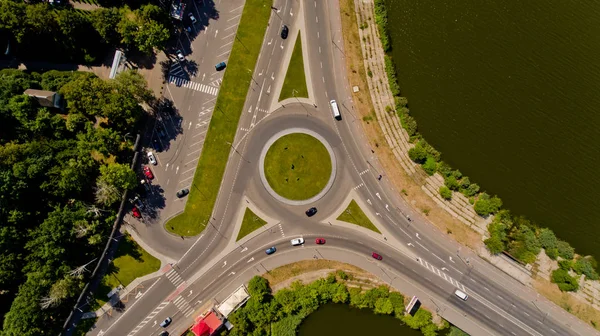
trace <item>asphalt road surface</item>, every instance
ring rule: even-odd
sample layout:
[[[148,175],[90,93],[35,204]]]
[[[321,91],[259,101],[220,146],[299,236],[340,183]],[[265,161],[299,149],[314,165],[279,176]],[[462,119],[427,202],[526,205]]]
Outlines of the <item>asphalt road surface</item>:
[[[348,83],[344,76],[345,72],[340,27],[339,9],[336,1],[280,0],[273,5],[281,11],[272,15],[240,122],[237,135],[210,224],[173,266],[165,267],[163,276],[145,283],[140,295],[127,303],[122,311],[103,316],[91,334],[106,335],[157,335],[162,329],[157,324],[169,315],[174,318],[168,332],[179,333],[191,325],[193,317],[208,303],[224,299],[235,288],[257,274],[262,274],[278,266],[299,260],[321,258],[351,263],[373,273],[407,295],[419,295],[422,304],[473,335],[588,335],[597,334],[593,329],[537,295],[534,291],[511,278],[444,235],[404,204],[384,180],[378,181],[377,164],[355,121]],[[269,137],[282,129],[300,127],[316,131],[330,143],[338,160],[336,179],[330,192],[313,204],[301,207],[282,204],[270,196],[261,184],[258,174],[258,154]],[[309,69],[308,83],[312,88],[312,104],[289,101],[283,107],[276,102],[275,94],[285,75],[285,57],[289,57],[298,28],[308,40],[305,62]],[[363,210],[379,219],[382,236],[363,229],[329,224],[327,220],[352,192],[368,206]],[[235,243],[234,220],[239,208],[245,206],[244,197],[279,222],[259,229],[260,233]],[[333,120],[329,106],[330,99],[338,100],[343,118],[340,122]],[[279,38],[279,28],[283,19],[290,28],[290,37],[284,41]],[[291,247],[289,240],[301,236],[307,241],[303,247]],[[320,209],[316,216],[308,219],[303,212],[312,205]],[[461,289],[470,296],[466,302],[454,296],[454,289]],[[321,247],[314,244],[315,237],[327,238],[327,243]],[[263,250],[274,245],[278,251],[269,257]],[[384,260],[378,261],[369,256],[374,251],[382,255]]]

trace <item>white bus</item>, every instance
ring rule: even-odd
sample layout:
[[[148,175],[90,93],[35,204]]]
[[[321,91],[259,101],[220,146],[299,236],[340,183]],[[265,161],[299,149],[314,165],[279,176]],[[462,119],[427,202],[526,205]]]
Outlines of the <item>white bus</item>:
[[[330,103],[333,113],[335,119],[340,120],[341,120],[341,116],[340,112],[338,108],[338,106],[335,100],[331,100]]]

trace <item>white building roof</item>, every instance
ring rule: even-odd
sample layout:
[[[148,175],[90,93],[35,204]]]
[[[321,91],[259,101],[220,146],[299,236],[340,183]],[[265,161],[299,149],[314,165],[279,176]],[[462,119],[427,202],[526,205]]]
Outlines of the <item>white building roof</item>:
[[[241,285],[231,294],[218,306],[216,308],[223,316],[227,317],[234,311],[244,304],[250,297],[249,293],[244,285]]]

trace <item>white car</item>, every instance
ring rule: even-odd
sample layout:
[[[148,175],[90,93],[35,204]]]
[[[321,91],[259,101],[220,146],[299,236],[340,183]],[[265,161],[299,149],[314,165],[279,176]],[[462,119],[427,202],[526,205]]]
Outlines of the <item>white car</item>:
[[[192,24],[196,24],[197,22],[197,21],[193,14],[190,12],[188,15],[192,23]]]
[[[465,301],[468,299],[468,295],[465,293],[459,290],[456,290],[455,293],[456,296]]]
[[[304,244],[304,239],[302,238],[294,238],[296,239],[292,239],[291,242],[292,246],[296,246]]]
[[[176,53],[176,55],[179,61],[181,62],[185,61],[185,56],[184,56],[182,51],[181,50],[177,50]]]
[[[157,161],[153,153],[151,152],[147,152],[147,155],[149,162],[153,164],[153,165],[157,165]]]

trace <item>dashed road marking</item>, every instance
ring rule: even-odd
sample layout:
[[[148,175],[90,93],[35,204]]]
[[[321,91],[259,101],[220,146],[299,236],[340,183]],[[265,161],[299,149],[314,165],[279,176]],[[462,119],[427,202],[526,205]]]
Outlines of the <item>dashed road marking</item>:
[[[359,175],[362,175],[368,172],[370,170],[368,169],[365,170],[359,173]]]
[[[364,186],[364,183],[360,183],[359,185],[353,188],[353,190],[356,190]]]

